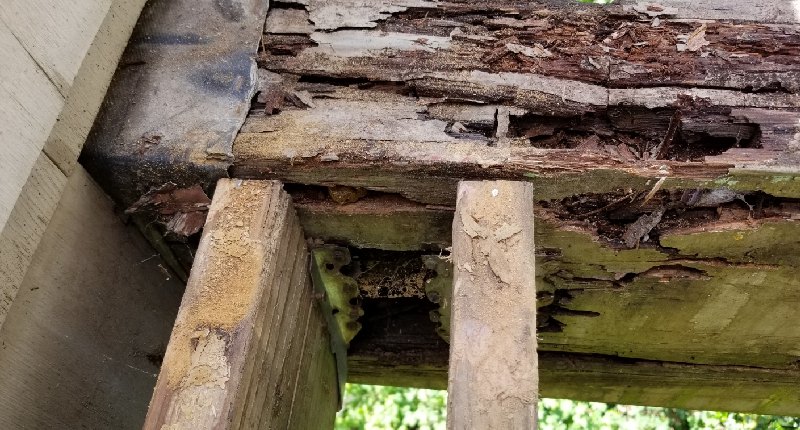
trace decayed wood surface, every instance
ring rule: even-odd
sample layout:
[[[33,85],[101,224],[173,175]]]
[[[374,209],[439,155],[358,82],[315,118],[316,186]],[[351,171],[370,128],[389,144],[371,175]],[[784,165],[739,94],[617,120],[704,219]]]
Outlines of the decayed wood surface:
[[[0,428],[11,430],[22,429],[69,429],[88,428],[141,429],[183,288],[182,283],[165,271],[163,262],[133,226],[125,226],[115,213],[112,202],[82,169],[77,169],[66,184],[59,203],[37,249],[15,301],[0,332],[0,364],[3,376],[0,380]]]
[[[185,188],[198,183],[208,186],[233,163],[233,176],[282,180],[289,182],[361,186],[401,193],[420,201],[440,203],[454,194],[458,178],[530,179],[532,175],[549,187],[565,176],[579,176],[584,184],[599,169],[611,170],[618,186],[664,176],[701,182],[746,170],[795,174],[798,113],[798,23],[792,5],[783,0],[752,3],[664,1],[657,8],[640,1],[607,6],[562,2],[375,1],[368,2],[302,0],[272,4],[258,58],[258,86],[246,60],[255,52],[262,16],[246,8],[241,16],[221,6],[203,13],[172,39],[160,36],[157,29],[195,4],[156,1],[136,44],[148,49],[131,50],[112,98],[137,100],[136,104],[108,106],[106,120],[86,157],[93,171],[126,207],[151,188],[172,181]],[[199,132],[193,125],[207,118],[191,107],[214,96],[219,120],[214,137]],[[193,59],[212,52],[229,57],[235,79],[223,80]],[[230,143],[255,91],[249,118],[232,149]],[[235,18],[225,25],[246,25],[247,31],[221,31],[226,15]],[[196,34],[226,34],[206,44],[196,44]],[[664,139],[672,128],[677,138]]]
[[[787,1],[741,2],[667,0],[659,8],[633,2],[607,8],[570,2],[468,2],[400,1],[364,2],[305,0],[272,4],[259,57],[257,97],[230,153],[225,139],[213,138],[210,152],[206,140],[166,122],[158,128],[173,133],[164,140],[151,130],[149,117],[166,118],[191,105],[208,114],[194,99],[212,95],[204,85],[181,85],[172,99],[151,89],[174,79],[207,74],[193,47],[164,48],[155,57],[172,61],[174,51],[190,59],[141,88],[136,81],[159,62],[135,54],[115,98],[138,102],[122,106],[106,127],[114,134],[132,117],[135,124],[120,138],[98,138],[93,155],[93,170],[126,206],[156,185],[177,179],[184,188],[227,174],[337,188],[342,185],[387,192],[398,217],[375,208],[386,202],[369,195],[356,202],[305,202],[297,209],[311,237],[352,245],[410,251],[446,247],[448,227],[441,221],[452,215],[458,181],[464,178],[529,180],[535,186],[542,224],[537,224],[540,348],[564,352],[569,361],[582,361],[601,387],[597,399],[617,402],[659,385],[658,369],[687,364],[687,389],[676,386],[641,394],[641,402],[689,407],[695,389],[709,407],[796,414],[797,396],[778,379],[797,380],[793,368],[798,356],[796,327],[787,323],[797,305],[796,259],[793,199],[800,197],[798,161],[798,19]],[[750,375],[703,391],[701,373],[712,367],[720,378],[732,367],[743,371],[757,365],[756,388],[741,396],[736,390]],[[640,384],[628,389],[614,384],[627,363],[607,356],[650,362]],[[706,207],[691,206],[706,199],[698,193],[728,189],[746,197]],[[237,128],[251,97],[211,80],[237,95],[237,115],[228,117]],[[663,220],[649,232],[629,227],[666,207]],[[255,38],[227,41],[255,51]],[[401,233],[415,223],[426,223],[417,236]],[[581,393],[578,382],[553,393]],[[170,17],[154,13],[152,29]],[[178,97],[173,109],[153,108]],[[680,372],[667,374],[664,380],[680,381]],[[683,214],[700,217],[682,226]],[[627,212],[613,201],[630,202]],[[221,17],[217,9],[202,16]],[[190,33],[176,39],[191,42]],[[195,25],[197,32],[214,26]]]
[[[619,358],[607,356],[540,351],[538,355],[540,396],[551,398],[562,398],[619,404],[632,404],[700,410],[723,410],[778,415],[797,415],[799,398],[795,388],[800,380],[800,373],[795,369],[774,369],[746,366],[704,365]],[[375,353],[351,355],[348,361],[350,382],[354,383],[419,387],[424,388],[443,389],[447,387],[447,353],[426,354],[417,352],[413,362],[403,362],[401,358],[390,360]],[[382,347],[393,347],[384,343]]]
[[[309,1],[274,6],[266,23],[257,101],[234,146],[234,175],[322,185],[348,185],[398,193],[421,203],[451,204],[458,178],[534,180],[546,192],[603,192],[622,187],[642,187],[650,179],[668,176],[667,187],[679,181],[707,187],[710,181],[756,171],[759,183],[739,181],[734,186],[800,196],[798,188],[776,190],[770,183],[777,172],[796,176],[800,110],[798,88],[800,29],[788,3],[777,1],[754,5],[739,3],[720,8],[706,2],[688,7],[684,1],[667,1],[654,8],[639,2],[605,7],[567,2],[375,2],[370,5]],[[595,181],[599,173],[612,180]],[[562,187],[564,177],[573,179]]]
[[[338,405],[337,375],[323,316],[314,298],[308,272],[308,255],[303,234],[289,197],[278,182],[220,180],[197,255],[154,393],[145,427],[149,429],[331,428]]]
[[[79,3],[64,1],[12,1],[0,4],[0,53],[4,59],[0,72],[0,121],[5,152],[0,160],[0,248],[0,326],[21,283],[30,262],[70,175],[75,169],[78,156],[144,1],[94,0]]]
[[[788,370],[794,366],[800,351],[783,346],[800,342],[797,325],[785,324],[800,301],[800,282],[794,274],[800,253],[793,239],[798,234],[796,201],[766,198],[755,192],[742,197],[755,206],[752,211],[742,200],[734,199],[704,207],[680,206],[665,212],[664,220],[650,232],[654,238],[639,240],[638,248],[627,248],[622,237],[643,214],[675,204],[670,196],[696,193],[695,189],[658,192],[644,205],[630,193],[605,196],[584,195],[565,199],[536,199],[536,235],[539,349],[713,365],[749,365]],[[418,256],[421,251],[437,255],[436,246],[448,247],[453,207],[430,207],[399,199],[395,196],[368,195],[356,202],[342,205],[326,200],[310,201],[307,193],[297,196],[307,234],[316,240],[338,242],[349,237],[349,246],[362,247],[410,250],[395,284],[409,286],[403,290],[422,291],[430,276]],[[389,254],[370,264],[390,267],[403,259]],[[373,290],[369,276],[357,277],[365,297]],[[428,234],[422,241],[413,233],[404,232],[414,222]],[[380,227],[360,221],[380,218]],[[606,204],[619,201],[617,208]],[[386,208],[399,208],[388,214]]]
[[[522,182],[496,181],[475,182],[466,181],[459,184],[458,197],[453,225],[453,244],[452,259],[454,267],[450,337],[447,424],[449,429],[495,428],[518,429],[536,429],[536,409],[538,398],[538,370],[536,346],[536,301],[533,229],[533,190],[530,184]]]
[[[786,347],[800,341],[795,325],[786,324],[798,304],[800,285],[793,274],[798,254],[793,239],[797,235],[796,206],[793,200],[766,200],[752,211],[739,199],[706,208],[684,208],[682,213],[671,212],[658,228],[664,248],[656,241],[642,242],[637,249],[628,249],[596,229],[608,218],[629,217],[620,226],[635,222],[638,213],[667,204],[670,194],[682,195],[682,191],[659,191],[641,208],[635,199],[626,204],[604,209],[611,214],[565,217],[562,205],[571,205],[578,215],[603,208],[628,193],[595,201],[598,196],[584,195],[562,200],[537,200],[537,324],[541,362],[543,395],[599,401],[796,415],[797,393],[787,387],[799,380],[795,368],[798,351]],[[316,240],[341,242],[348,235],[352,247],[390,248],[400,244],[411,253],[391,253],[362,262],[361,269],[369,272],[357,277],[363,297],[374,297],[379,288],[389,287],[383,297],[416,296],[433,274],[426,271],[418,252],[431,252],[429,242],[448,247],[453,208],[418,204],[393,196],[370,193],[353,203],[339,204],[322,195],[313,200],[307,191],[295,193],[309,235]],[[368,321],[350,349],[350,379],[354,382],[446,388],[447,347],[436,334],[428,315],[430,307],[421,306],[419,314],[409,315],[405,301],[388,307],[385,313],[376,313],[365,303]],[[404,230],[411,222],[420,224],[428,234],[424,241]],[[358,220],[381,218],[380,229]],[[383,283],[380,273],[388,273],[395,282]],[[758,193],[744,197],[758,206]],[[568,379],[563,372],[577,362]],[[628,372],[632,374],[630,385],[622,375]],[[587,391],[585,384],[599,387]],[[414,329],[424,322],[425,329]]]

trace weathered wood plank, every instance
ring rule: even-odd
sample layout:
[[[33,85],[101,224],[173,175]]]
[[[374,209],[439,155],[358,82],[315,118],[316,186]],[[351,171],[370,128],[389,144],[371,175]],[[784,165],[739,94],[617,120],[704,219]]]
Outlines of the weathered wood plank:
[[[355,202],[344,204],[338,204],[329,200],[309,199],[294,193],[295,206],[307,237],[331,243],[342,243],[352,246],[397,251],[428,250],[443,249],[451,243],[452,208],[430,207],[395,196],[368,196]]]
[[[348,2],[334,2],[326,5],[326,12],[337,11],[320,20],[316,2],[306,2],[304,10],[275,8],[274,13],[304,14],[315,26],[303,30],[304,35],[282,33],[280,28],[269,28],[261,63],[271,70],[315,77],[365,78],[378,81],[406,81],[418,84],[421,92],[443,88],[445,92],[459,91],[458,84],[466,81],[457,74],[499,76],[503,74],[532,77],[536,74],[619,86],[636,85],[672,85],[738,89],[773,90],[782,87],[797,93],[798,66],[790,59],[798,50],[797,13],[785,0],[776,0],[760,5],[730,4],[688,4],[679,0],[648,8],[644,1],[635,5],[602,7],[564,2],[432,2],[392,5],[387,1],[359,8]],[[560,86],[535,90],[543,94],[557,94]],[[348,17],[354,14],[366,19],[354,27]],[[472,83],[479,87],[483,84],[477,80]],[[363,14],[365,8],[373,14]]]
[[[620,188],[646,189],[648,180],[666,177],[665,190],[675,186],[713,187],[713,181],[726,181],[728,186],[746,191],[758,189],[780,196],[800,196],[800,188],[791,192],[773,179],[777,175],[798,173],[794,152],[798,131],[798,109],[770,109],[735,106],[769,105],[770,96],[721,90],[665,88],[653,89],[610,89],[616,98],[598,112],[581,116],[536,115],[520,107],[509,108],[508,127],[502,132],[494,122],[495,114],[506,108],[495,104],[467,104],[403,95],[402,89],[377,87],[361,89],[299,82],[295,89],[309,92],[313,107],[288,109],[274,115],[251,114],[234,143],[234,176],[253,178],[268,178],[307,184],[344,185],[397,193],[421,203],[452,204],[458,178],[532,180],[543,199],[587,192],[606,192]],[[761,173],[744,182],[736,178],[744,170]],[[662,145],[669,130],[673,130],[669,146]]]
[[[30,1],[10,0],[4,2],[0,10],[0,20],[5,22],[30,55],[48,76],[65,98],[78,73],[84,59],[94,42],[98,32],[111,7],[113,0],[90,0],[77,3],[69,0],[34,0]]]
[[[94,122],[121,56],[127,44],[145,0],[112,0],[93,36],[91,45],[80,60],[80,67],[65,94],[65,104],[44,146],[44,151],[68,176],[75,167],[79,155]],[[48,33],[48,40],[52,40],[55,36]],[[68,2],[71,8],[74,2]],[[48,28],[41,24],[39,28]]]
[[[164,264],[134,227],[128,227],[115,215],[112,202],[81,168],[70,177],[63,192],[59,191],[60,201],[33,257],[21,288],[0,332],[0,360],[3,376],[0,380],[0,426],[4,429],[66,429],[89,428],[141,429],[158,370],[184,285],[164,270]],[[32,193],[44,201],[48,195]],[[4,251],[10,248],[4,243],[0,248]]]
[[[171,428],[303,428],[294,424],[280,425],[302,415],[308,415],[317,422],[332,426],[337,404],[336,373],[323,316],[313,297],[308,272],[308,255],[303,234],[287,193],[279,182],[220,180],[201,242],[153,397],[145,427],[150,429]],[[294,394],[299,388],[305,393],[299,397]]]
[[[537,261],[539,348],[543,350],[602,354],[633,358],[716,365],[750,365],[775,368],[791,368],[800,356],[800,350],[784,347],[800,342],[797,325],[785,324],[800,301],[800,283],[792,271],[800,262],[800,251],[793,240],[798,233],[796,202],[752,193],[743,195],[743,199],[761,207],[752,211],[738,198],[704,207],[681,206],[667,211],[664,218],[637,247],[629,250],[620,237],[641,216],[663,206],[676,206],[675,199],[698,191],[691,189],[659,193],[642,207],[643,192],[638,200],[625,191],[609,196],[587,194],[562,200],[537,199],[536,248]],[[407,208],[391,215],[384,214],[384,207],[390,207],[388,196],[369,195],[354,203],[340,205],[323,201],[311,202],[299,195],[301,212],[312,206],[315,212],[300,219],[315,233],[311,237],[357,247],[381,248],[401,244],[411,252],[375,255],[352,266],[364,297],[380,297],[379,288],[386,290],[382,297],[418,296],[432,276],[419,257],[420,250],[437,255],[451,243],[441,240],[450,229],[452,210],[407,204]],[[381,228],[346,227],[353,240],[340,236],[342,226],[348,226],[354,211],[369,220],[371,214],[381,219]],[[420,224],[425,231],[439,234],[439,250],[427,241],[419,241],[414,231],[403,233],[410,219]],[[608,202],[624,202],[614,209]],[[391,277],[393,282],[382,282],[383,276]]]
[[[621,404],[632,404],[700,410],[717,410],[779,415],[798,415],[800,399],[795,388],[800,380],[800,373],[794,369],[774,369],[744,366],[707,365],[628,359],[597,355],[538,351],[540,396]],[[447,386],[447,361],[445,353],[442,359],[425,361],[425,354],[420,354],[413,363],[400,363],[375,355],[364,354],[349,357],[349,381],[355,383],[443,389]]]
[[[44,153],[40,152],[32,171],[20,194],[0,235],[0,325],[1,327],[22,283],[34,254],[38,248],[49,221],[62,197],[62,191],[67,184],[67,179],[57,167]]]
[[[769,188],[772,172],[797,173],[798,97],[796,56],[800,40],[797,24],[757,24],[725,21],[725,15],[771,23],[782,19],[780,1],[758,6],[729,5],[721,10],[703,4],[679,11],[671,6],[601,7],[560,2],[520,3],[513,2],[379,3],[358,7],[345,1],[322,4],[312,1],[276,6],[271,13],[315,24],[290,35],[268,26],[260,64],[264,78],[257,101],[234,146],[234,176],[277,179],[307,184],[346,185],[395,192],[424,203],[453,204],[456,178],[533,180],[546,192],[577,187],[602,193],[607,187],[634,187],[665,176],[671,181],[701,183],[737,175],[741,169],[764,172],[765,178],[751,189]],[[704,12],[721,21],[702,21]],[[596,176],[615,177],[597,182]]]
[[[4,58],[3,66],[0,70],[0,121],[2,125],[3,155],[0,159],[0,181],[3,185],[0,189],[0,231],[4,228],[12,210],[40,154],[46,139],[64,104],[63,98],[45,74],[19,42],[4,22],[0,20],[0,57]]]
[[[652,16],[666,15],[682,19],[693,19],[726,20],[742,22],[751,21],[769,23],[800,23],[800,14],[792,2],[784,0],[769,0],[756,3],[740,2],[729,2],[725,0],[706,0],[702,2],[694,2],[690,0],[665,0],[659,3],[664,9],[660,11],[646,7],[652,3],[646,1],[626,0],[622,2],[625,9],[632,9],[645,15]]]
[[[533,231],[533,190],[530,184],[522,182],[496,181],[476,182],[460,182],[453,226],[453,247],[452,256],[454,271],[450,341],[447,424],[449,429],[494,428],[535,429],[538,394],[538,370],[536,346],[536,310],[535,265]]]
[[[800,41],[795,23],[773,24],[785,6],[775,1],[761,5],[694,6],[683,11],[665,4],[664,14],[566,2],[446,2],[390,1],[369,3],[308,1],[276,3],[269,15],[259,63],[263,79],[249,119],[231,153],[228,143],[213,138],[210,144],[175,125],[153,132],[148,121],[122,127],[125,116],[144,119],[149,115],[186,119],[183,107],[200,105],[188,100],[166,109],[150,89],[135,91],[137,71],[127,70],[116,99],[140,98],[134,106],[116,106],[108,127],[86,153],[93,169],[128,205],[151,187],[172,180],[186,186],[198,183],[209,186],[233,160],[233,176],[319,184],[338,184],[397,190],[420,201],[442,203],[455,193],[457,179],[514,179],[585,174],[571,185],[591,183],[589,169],[606,169],[625,177],[615,181],[623,186],[665,176],[687,179],[723,177],[732,167],[793,172],[796,161],[788,150],[797,146],[797,52]],[[690,131],[685,148],[703,147],[693,154],[665,152],[667,158],[649,156],[665,136],[673,110],[703,112],[699,121],[687,114],[681,125]],[[634,116],[639,128],[622,129],[612,118],[620,109],[647,106],[666,122]],[[678,46],[705,23],[705,45],[698,51],[678,51]],[[771,118],[733,114],[732,110],[767,108],[781,109]],[[130,54],[133,69],[149,68],[162,61],[159,53],[140,66],[141,57]],[[719,14],[728,14],[766,23],[728,22]],[[166,81],[191,74],[175,69],[159,78]],[[189,51],[192,62],[198,53],[188,46],[164,50]],[[711,160],[727,150],[748,153]],[[719,18],[719,22],[701,22],[703,13]],[[179,97],[198,93],[189,84]],[[167,67],[179,68],[171,51]],[[502,140],[504,148],[484,148]],[[712,115],[719,121],[703,129]],[[223,149],[203,152],[209,144]],[[122,129],[130,130],[123,136],[113,134]],[[427,143],[429,154],[418,153]],[[169,7],[176,12],[186,5]],[[508,130],[495,129],[508,123]]]
[[[102,119],[93,130],[82,154],[84,166],[96,177],[103,178],[106,189],[126,207],[152,188],[171,181],[184,188],[198,183],[211,190],[219,178],[228,176],[226,170],[232,157],[231,144],[249,109],[255,85],[256,74],[254,58],[264,23],[268,4],[267,0],[209,2],[159,0],[150,2],[144,10],[108,92],[106,102],[99,115]],[[119,100],[135,100],[137,103],[118,103]],[[128,169],[132,165],[139,165],[143,169]]]
[[[794,365],[778,368],[760,366],[719,364],[715,365],[588,354],[547,351],[540,341],[538,352],[541,396],[613,403],[637,404],[708,410],[728,410],[783,415],[797,415],[800,411],[800,396],[794,388],[800,379],[800,374]],[[448,346],[436,332],[434,323],[427,318],[431,304],[426,301],[407,298],[383,300],[364,299],[365,320],[370,321],[353,341],[348,356],[349,382],[442,389],[447,388]],[[642,333],[642,337],[653,339],[664,336],[664,332]],[[695,344],[690,332],[682,338],[687,346]],[[546,260],[547,254],[538,256],[537,261]],[[776,345],[772,350],[784,348]],[[663,308],[673,306],[666,303]]]

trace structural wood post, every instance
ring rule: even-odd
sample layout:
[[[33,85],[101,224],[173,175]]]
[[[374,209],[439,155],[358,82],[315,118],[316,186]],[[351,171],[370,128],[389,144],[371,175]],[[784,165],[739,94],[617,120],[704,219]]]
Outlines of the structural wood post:
[[[453,229],[453,248],[454,278],[451,329],[447,420],[449,429],[535,429],[538,392],[538,371],[535,324],[536,305],[534,256],[533,193],[531,184],[523,182],[499,181],[474,182],[467,181],[459,183]]]
[[[244,428],[317,429],[332,428],[338,406],[338,394],[336,369],[322,312],[314,296],[308,271],[308,254],[303,233],[289,197],[278,181],[245,181],[224,179],[219,182],[149,409],[145,429],[239,429]]]

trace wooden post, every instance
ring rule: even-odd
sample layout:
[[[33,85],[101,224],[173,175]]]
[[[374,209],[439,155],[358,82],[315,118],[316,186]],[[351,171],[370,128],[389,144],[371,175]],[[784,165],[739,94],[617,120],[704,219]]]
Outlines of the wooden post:
[[[538,397],[538,371],[535,324],[536,304],[534,275],[533,202],[532,184],[505,181],[467,182],[459,183],[453,230],[453,252],[454,273],[447,415],[448,429],[531,429],[536,427],[536,409]]]
[[[338,393],[336,369],[322,312],[314,297],[308,270],[308,254],[303,234],[289,197],[278,181],[247,181],[223,179],[219,182],[150,406],[144,429],[235,429],[244,428],[317,429],[332,428],[338,406]]]

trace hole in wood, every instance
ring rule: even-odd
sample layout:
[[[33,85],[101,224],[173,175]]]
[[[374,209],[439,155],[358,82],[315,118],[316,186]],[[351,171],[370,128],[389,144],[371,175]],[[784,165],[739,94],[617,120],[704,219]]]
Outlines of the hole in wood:
[[[557,220],[575,227],[582,227],[609,246],[616,248],[632,248],[630,241],[626,244],[626,237],[637,236],[634,245],[640,247],[659,247],[659,236],[665,232],[700,228],[704,226],[720,227],[724,225],[764,219],[792,219],[800,215],[800,200],[775,197],[762,192],[743,193],[724,188],[714,189],[689,189],[661,190],[648,197],[648,191],[636,192],[621,191],[603,194],[582,194],[559,200],[537,202],[538,209],[543,217]],[[632,231],[643,216],[650,216],[656,213],[660,214],[658,220],[643,226],[637,231]],[[545,253],[545,249],[536,252]]]
[[[612,157],[631,161],[653,159],[660,159],[676,161],[702,161],[703,157],[719,155],[733,148],[761,148],[760,139],[761,133],[759,125],[731,115],[730,109],[707,107],[700,113],[694,109],[649,109],[638,107],[617,107],[604,111],[577,116],[564,117],[529,114],[510,117],[509,138],[527,138],[532,147],[550,149],[574,149],[592,152],[604,153]]]

